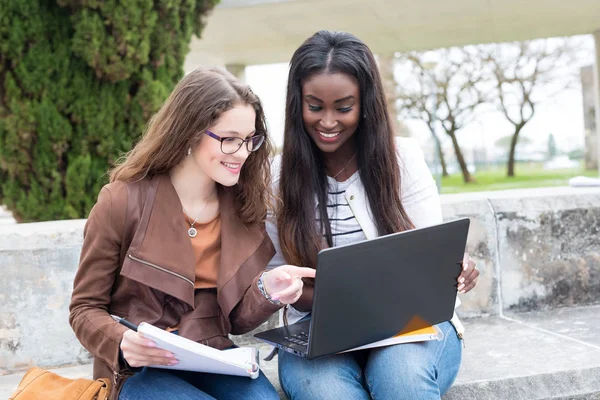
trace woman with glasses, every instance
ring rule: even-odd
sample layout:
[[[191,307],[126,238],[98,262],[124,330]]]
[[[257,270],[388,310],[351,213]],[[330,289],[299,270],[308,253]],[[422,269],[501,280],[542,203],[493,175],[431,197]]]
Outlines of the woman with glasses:
[[[231,348],[233,344],[228,335],[245,333],[255,328],[284,305],[294,303],[302,293],[302,278],[314,276],[314,270],[283,265],[268,272],[263,271],[275,252],[264,225],[268,202],[270,144],[260,101],[249,88],[224,71],[199,69],[184,77],[152,120],[140,142],[110,173],[110,183],[103,188],[85,226],[83,247],[70,306],[70,322],[79,340],[94,355],[94,378],[109,377],[115,382],[110,399],[278,399],[277,392],[262,373],[256,380],[244,377],[178,371],[175,357],[138,333],[115,322],[111,315],[122,317],[135,324],[146,322],[197,342],[219,349]],[[148,368],[149,364],[173,366],[172,370]]]
[[[317,253],[324,248],[354,243],[378,236],[441,223],[442,213],[436,185],[424,160],[423,153],[414,139],[395,138],[376,61],[368,47],[352,34],[340,32],[320,31],[304,42],[291,58],[288,82],[283,153],[274,164],[275,183],[281,203],[278,208],[276,222],[268,225],[268,233],[280,250],[273,263],[286,261],[292,264],[315,268]],[[403,399],[438,400],[454,381],[460,365],[462,326],[456,317],[437,326],[444,334],[444,340],[397,345],[329,356],[313,360],[304,359],[286,352],[279,352],[279,377],[283,390],[291,400],[306,399]],[[291,324],[304,318],[309,318],[312,305],[313,285],[306,284],[301,299],[286,310],[287,323]],[[475,286],[478,274],[473,262],[466,255],[462,273],[457,282],[458,292],[465,293]],[[397,282],[399,291],[411,282]]]

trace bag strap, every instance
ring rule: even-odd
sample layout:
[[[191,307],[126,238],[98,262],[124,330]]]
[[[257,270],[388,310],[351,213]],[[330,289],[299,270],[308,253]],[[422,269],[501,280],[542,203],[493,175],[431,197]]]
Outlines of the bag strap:
[[[79,399],[84,400],[92,399],[95,400],[107,400],[110,392],[111,385],[108,379],[104,378],[101,378],[90,382],[90,384],[82,393],[79,397]]]
[[[111,381],[107,378],[101,378],[96,380],[97,382],[101,382],[104,384],[100,391],[99,391],[97,399],[100,400],[108,400],[112,387]]]

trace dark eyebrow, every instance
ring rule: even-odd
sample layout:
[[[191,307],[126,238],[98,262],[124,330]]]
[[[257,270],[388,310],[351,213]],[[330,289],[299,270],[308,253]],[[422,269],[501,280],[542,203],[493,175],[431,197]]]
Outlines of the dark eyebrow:
[[[347,100],[354,99],[356,98],[352,95],[350,95],[345,97],[334,101],[335,105],[336,104],[346,101]],[[318,102],[323,103],[323,100],[320,99],[310,94],[305,96],[306,98],[311,99]]]
[[[347,100],[354,99],[355,99],[355,97],[351,95],[334,101],[335,104],[343,102]]]

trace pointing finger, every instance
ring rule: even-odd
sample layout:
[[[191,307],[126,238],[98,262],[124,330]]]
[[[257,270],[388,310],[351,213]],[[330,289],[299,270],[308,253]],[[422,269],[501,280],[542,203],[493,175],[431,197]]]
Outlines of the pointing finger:
[[[291,279],[291,277],[287,272],[283,271],[277,271],[274,275],[275,280],[279,281],[283,281]]]
[[[301,267],[292,267],[294,268],[288,271],[296,278],[315,278],[316,274],[316,270],[311,268]]]

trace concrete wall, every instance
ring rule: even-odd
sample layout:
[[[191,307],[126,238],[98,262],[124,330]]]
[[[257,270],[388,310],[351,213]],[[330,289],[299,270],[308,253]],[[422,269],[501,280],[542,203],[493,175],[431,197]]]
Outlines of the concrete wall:
[[[600,189],[551,188],[500,192],[491,192],[442,196],[444,216],[447,220],[463,217],[472,218],[467,250],[474,257],[481,272],[477,288],[462,297],[463,303],[458,312],[464,317],[496,314],[500,311],[519,311],[565,305],[600,302]],[[88,362],[89,356],[74,336],[68,323],[68,305],[82,241],[83,220],[0,226],[0,375],[32,364],[47,366]]]
[[[570,188],[544,188],[443,196],[444,218],[470,217],[472,222],[468,244],[468,251],[477,261],[481,274],[477,287],[463,298],[463,306],[459,310],[459,314],[466,316],[493,314],[503,311],[526,311],[551,307],[600,302],[600,188]]]
[[[85,362],[90,360],[88,353],[82,348],[73,333],[68,322],[68,308],[74,275],[77,267],[82,241],[83,220],[49,222],[0,226],[0,321],[0,376],[7,370],[20,369],[32,364],[43,366],[49,366]]]
[[[476,288],[465,295],[461,295],[462,305],[457,311],[460,316],[469,317],[496,314],[498,309],[498,283],[496,262],[498,258],[497,249],[497,233],[494,212],[484,194],[473,195],[447,195],[442,197],[444,220],[451,220],[465,217],[470,218],[471,222],[467,244],[467,251],[475,261],[480,272]]]

